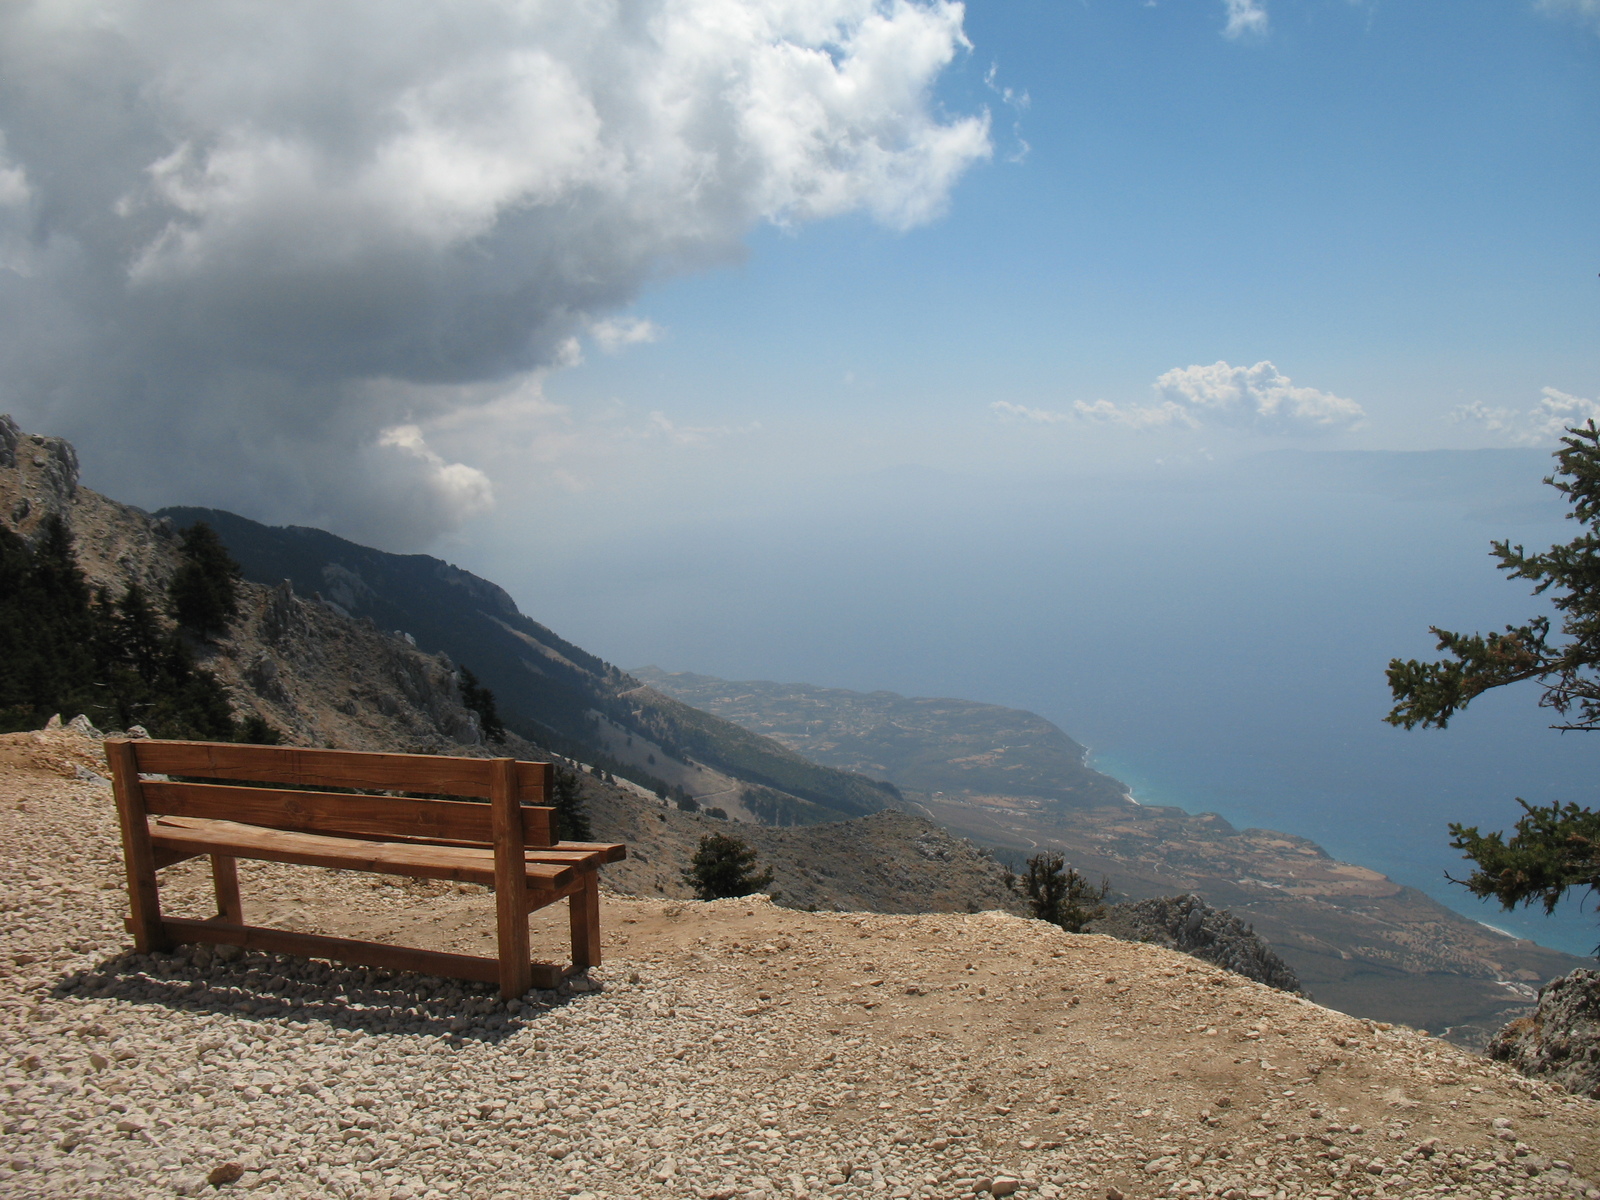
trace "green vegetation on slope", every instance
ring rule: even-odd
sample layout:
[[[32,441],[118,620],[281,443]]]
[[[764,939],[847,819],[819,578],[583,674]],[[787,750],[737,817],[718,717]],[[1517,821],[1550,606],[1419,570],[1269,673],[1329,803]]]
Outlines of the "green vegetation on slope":
[[[262,740],[271,734],[260,723],[236,724],[223,690],[214,677],[199,667],[181,633],[165,625],[142,590],[131,584],[115,602],[102,592],[92,594],[74,557],[70,533],[58,518],[48,520],[34,545],[0,525],[0,733],[38,727],[55,714],[86,715],[98,726],[125,729],[137,723],[158,737],[216,740]]]

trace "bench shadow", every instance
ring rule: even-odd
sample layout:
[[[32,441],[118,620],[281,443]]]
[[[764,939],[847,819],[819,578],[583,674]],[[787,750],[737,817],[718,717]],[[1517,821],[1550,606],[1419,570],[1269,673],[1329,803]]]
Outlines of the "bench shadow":
[[[600,987],[596,982],[580,981],[586,992],[532,990],[523,998],[517,1011],[508,1010],[495,985],[335,963],[257,951],[243,951],[229,959],[185,945],[171,953],[141,954],[130,950],[59,978],[49,994],[56,999],[113,999],[199,1015],[224,1014],[238,1019],[357,1032],[370,1036],[432,1036],[456,1045],[474,1042],[497,1044],[537,1025],[541,1017]]]

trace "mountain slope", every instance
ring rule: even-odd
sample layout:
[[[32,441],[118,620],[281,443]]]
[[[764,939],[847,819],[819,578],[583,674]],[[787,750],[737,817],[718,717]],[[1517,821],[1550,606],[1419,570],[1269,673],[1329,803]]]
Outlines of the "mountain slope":
[[[547,758],[550,750],[512,733],[505,744],[485,745],[478,716],[463,704],[457,665],[445,654],[429,654],[377,623],[281,578],[274,584],[242,582],[239,613],[226,633],[192,647],[201,665],[219,680],[236,717],[260,716],[291,744],[374,750]],[[861,819],[839,822],[835,810],[765,785],[736,780],[699,761],[669,761],[657,743],[599,716],[588,723],[604,753],[657,757],[653,769],[678,771],[673,782],[693,783],[721,804],[804,810],[812,816],[805,829],[742,827],[741,832],[774,868],[789,903],[808,907],[946,912],[1020,905],[996,861],[915,815],[878,810]],[[0,525],[26,539],[38,538],[47,519],[59,516],[71,530],[79,567],[92,585],[118,596],[132,582],[159,598],[179,563],[175,523],[79,486],[76,454],[67,442],[24,433],[0,414]],[[676,810],[628,783],[613,785],[587,774],[577,781],[597,838],[629,842],[630,858],[606,869],[607,884],[620,891],[682,898],[692,894],[682,878],[701,836],[729,827],[713,816]],[[841,780],[875,803],[886,792],[869,782],[809,763],[792,752],[656,693],[617,673],[631,693],[617,702],[617,710],[704,754],[743,764],[765,778],[824,796]],[[424,606],[387,605],[365,580],[370,577],[404,595],[408,586],[435,603],[439,623],[449,625],[444,599],[454,594],[538,631],[495,586],[431,559],[386,556],[307,529],[299,540],[341,554],[328,574],[386,617],[409,617]],[[578,667],[613,670],[545,631],[555,652]],[[287,552],[272,562],[280,568],[301,565]],[[445,582],[429,595],[429,577]]]
[[[495,584],[430,556],[393,554],[362,546],[314,528],[267,526],[221,510],[173,506],[157,513],[183,528],[201,519],[216,529],[250,580],[270,586],[289,579],[300,594],[318,596],[338,612],[408,636],[426,653],[443,653],[469,668],[496,694],[506,726],[551,749],[584,761],[598,762],[651,788],[673,783],[742,819],[784,825],[836,820],[879,811],[898,797],[894,788],[852,773],[817,764],[775,742],[664,696],[521,613],[509,595]]]
[[[1075,867],[1137,901],[1190,892],[1254,925],[1317,999],[1353,1013],[1446,1032],[1474,1045],[1532,1002],[1537,984],[1593,962],[1506,936],[1370,869],[1337,861],[1308,839],[1270,830],[1237,830],[1220,816],[1131,803],[1121,785],[1082,766],[1080,746],[1036,714],[963,701],[908,698],[885,692],[867,694],[800,684],[734,682],[647,668],[636,673],[656,686],[826,760],[884,773],[905,789],[906,804],[955,833],[987,846],[1015,862],[1043,847],[1062,850]],[[1063,785],[1050,787],[1050,771],[1063,771]]]

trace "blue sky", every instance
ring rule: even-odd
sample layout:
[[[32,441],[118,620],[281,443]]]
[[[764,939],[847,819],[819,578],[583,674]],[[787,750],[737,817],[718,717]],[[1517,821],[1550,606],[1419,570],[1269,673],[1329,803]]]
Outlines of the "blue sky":
[[[154,0],[102,0],[77,7],[24,2],[0,14],[0,404],[77,440],[106,483],[141,501],[204,500],[333,527],[394,548],[468,547],[503,538],[533,511],[619,480],[670,501],[707,473],[751,471],[757,492],[892,463],[1000,472],[1224,454],[1276,445],[1381,448],[1551,444],[1562,422],[1600,411],[1594,331],[1600,300],[1600,13],[1595,0],[1083,0],[958,4],[927,0],[644,0],[621,6],[397,3],[350,0],[307,28],[298,5],[216,4],[182,23]],[[182,498],[157,460],[162,448],[188,458]]]
[[[1594,342],[1600,295],[1595,221],[1600,174],[1600,39],[1579,21],[1514,3],[1354,5],[1343,0],[1279,1],[1264,33],[1225,38],[1221,4],[973,4],[965,24],[974,47],[940,89],[952,109],[992,108],[995,159],[968,172],[940,222],[900,234],[857,219],[755,236],[745,263],[647,290],[637,310],[665,328],[661,342],[551,378],[548,394],[584,407],[608,401],[662,410],[682,425],[734,428],[799,420],[844,434],[881,427],[906,458],[947,461],[970,452],[975,434],[1001,459],[1013,452],[996,431],[975,431],[995,399],[1052,412],[1100,399],[1144,405],[1159,374],[1188,364],[1272,362],[1295,382],[1355,400],[1367,414],[1362,428],[1312,439],[1316,445],[1407,448],[1503,444],[1482,422],[1449,420],[1464,405],[1531,410],[1546,386],[1588,400],[1600,393]],[[1137,454],[1120,432],[1066,421],[1051,431],[1026,424],[1063,454],[1089,441]],[[1028,98],[1020,113],[983,85],[992,66],[997,83]],[[1161,449],[1190,452],[1216,434],[1190,432]]]

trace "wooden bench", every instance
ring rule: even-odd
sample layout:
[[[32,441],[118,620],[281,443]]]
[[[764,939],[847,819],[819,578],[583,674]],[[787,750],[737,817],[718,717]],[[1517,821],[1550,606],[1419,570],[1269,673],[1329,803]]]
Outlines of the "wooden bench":
[[[109,739],[105,743],[121,825],[131,911],[128,926],[141,953],[165,950],[184,942],[215,943],[500,984],[504,998],[519,997],[533,987],[555,988],[564,976],[601,963],[598,868],[626,856],[622,845],[552,841],[551,808],[540,806],[550,792],[551,765],[517,760],[372,753],[180,741]],[[244,920],[235,865],[239,858],[478,883],[494,888],[499,954],[486,958],[248,925]],[[162,916],[157,871],[200,855],[210,855],[218,914],[203,920]],[[569,897],[572,967],[530,962],[529,912]],[[328,787],[410,795],[304,790]],[[431,798],[441,795],[479,798],[489,803]],[[169,776],[209,782],[163,781],[143,776]]]

